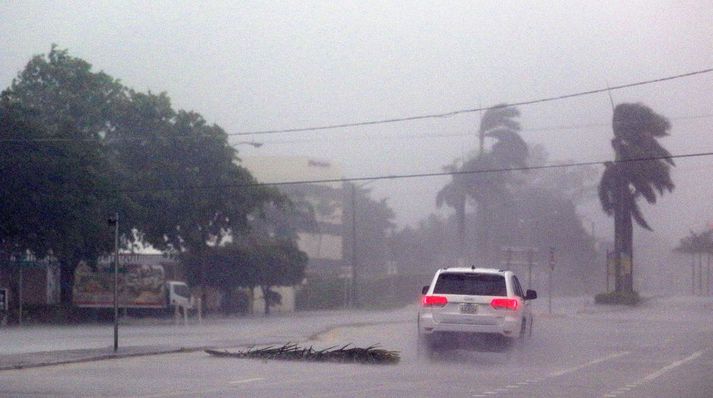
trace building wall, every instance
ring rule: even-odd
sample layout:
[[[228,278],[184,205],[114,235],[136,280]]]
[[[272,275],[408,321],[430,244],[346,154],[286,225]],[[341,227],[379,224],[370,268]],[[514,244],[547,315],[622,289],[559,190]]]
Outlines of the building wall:
[[[288,185],[279,187],[288,197],[298,197],[308,201],[314,210],[317,226],[316,231],[299,231],[298,247],[306,253],[309,259],[307,271],[322,273],[338,273],[343,265],[343,246],[342,233],[343,205],[342,182],[330,182],[329,183]],[[242,159],[241,165],[245,167],[262,183],[314,180],[334,180],[343,178],[341,169],[335,164],[328,161],[304,157],[247,157]]]

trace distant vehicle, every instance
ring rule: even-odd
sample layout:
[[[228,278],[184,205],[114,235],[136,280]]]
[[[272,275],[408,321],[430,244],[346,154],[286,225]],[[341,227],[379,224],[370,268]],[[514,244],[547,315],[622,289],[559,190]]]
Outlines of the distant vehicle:
[[[189,309],[194,305],[190,290],[185,282],[165,280],[164,268],[160,265],[149,265],[125,260],[119,266],[118,273],[118,303],[120,308],[171,310],[177,306]],[[82,261],[75,270],[75,278],[73,292],[73,302],[75,306],[82,308],[113,308],[114,288],[114,276],[113,263],[105,260],[98,263],[95,270]]]
[[[471,268],[444,268],[437,271],[430,285],[423,287],[421,302],[418,313],[418,343],[419,355],[430,357],[433,352],[459,348],[480,351],[500,352],[508,350],[517,344],[524,345],[526,338],[532,336],[533,318],[528,301],[537,298],[535,290],[528,290],[524,294],[518,279],[512,271],[478,268]]]

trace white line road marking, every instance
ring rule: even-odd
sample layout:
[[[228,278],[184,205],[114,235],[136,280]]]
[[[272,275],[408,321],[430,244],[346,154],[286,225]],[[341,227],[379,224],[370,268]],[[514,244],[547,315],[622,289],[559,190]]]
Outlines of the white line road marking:
[[[644,383],[649,382],[674,369],[701,356],[706,350],[706,349],[695,352],[695,353],[683,359],[674,362],[648,375],[634,383],[629,384],[625,387],[620,388],[602,396],[608,398],[617,396],[617,394],[625,392],[640,385]]]
[[[642,379],[642,382],[648,382],[657,378],[658,377],[671,370],[686,363],[695,359],[701,356],[706,350],[703,350],[696,352],[688,357],[681,360],[675,362],[647,376]]]
[[[141,395],[142,398],[164,398],[180,396],[204,396],[210,393],[214,393],[225,392],[227,387],[220,387],[216,388],[212,388],[201,390],[189,390],[171,391],[162,393],[146,395]],[[231,385],[235,385],[247,383],[257,381],[266,380],[263,378],[252,378],[246,379],[227,382]]]
[[[228,382],[228,384],[234,385],[238,384],[242,384],[252,382],[258,381],[265,380],[264,378],[249,378],[251,379],[247,379],[232,381]]]
[[[569,368],[550,373],[549,375],[535,379],[529,379],[523,382],[519,382],[514,385],[508,385],[504,388],[497,388],[491,391],[486,391],[474,396],[479,397],[487,395],[493,395],[510,390],[515,389],[528,384],[536,384],[541,382],[548,378],[561,376],[581,369],[629,354],[629,351],[621,351],[623,352],[618,352]],[[611,395],[611,397],[615,397],[617,395]]]
[[[592,361],[570,368],[551,373],[548,377],[556,377],[579,370],[580,369],[594,365],[609,360],[626,355],[630,353],[629,351],[622,351]]]

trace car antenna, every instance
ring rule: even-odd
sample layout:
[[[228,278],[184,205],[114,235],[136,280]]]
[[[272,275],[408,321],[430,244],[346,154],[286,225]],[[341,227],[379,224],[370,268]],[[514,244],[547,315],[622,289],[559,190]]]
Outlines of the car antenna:
[[[474,270],[475,268],[475,266],[473,265],[471,265],[471,270]]]

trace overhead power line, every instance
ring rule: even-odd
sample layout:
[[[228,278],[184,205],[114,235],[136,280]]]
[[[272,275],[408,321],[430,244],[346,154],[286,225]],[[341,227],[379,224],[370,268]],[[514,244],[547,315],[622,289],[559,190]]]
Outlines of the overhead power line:
[[[496,108],[499,106],[491,106],[459,110],[443,113],[429,114],[397,118],[327,125],[299,128],[292,128],[242,132],[232,133],[228,134],[234,136],[255,135],[276,134],[333,129],[403,122],[426,119],[451,117],[461,114],[478,112]],[[522,106],[548,102],[589,95],[656,83],[713,72],[713,68],[700,70],[676,75],[655,79],[631,83],[598,89],[550,97],[511,103],[506,106]]]
[[[0,139],[0,143],[59,143],[82,142],[141,142],[153,140],[153,138],[147,137],[132,137],[112,138],[107,140],[92,138],[82,138],[78,139],[68,138],[59,138],[45,137],[47,138],[25,139],[20,138],[4,139]],[[557,125],[528,128],[521,130],[522,133],[534,132],[571,130],[606,127],[610,127],[609,123],[589,123],[587,124],[579,124]],[[234,148],[241,145],[247,145],[255,147],[259,147],[265,144],[272,145],[277,144],[317,142],[323,141],[323,139],[313,138],[308,138],[304,139],[278,140],[270,140],[261,142],[249,141],[242,141],[228,144]],[[378,139],[405,139],[439,137],[445,138],[452,137],[463,137],[468,136],[472,137],[473,133],[437,134],[405,134],[389,136],[379,136]],[[693,120],[713,118],[713,114],[694,115],[673,117],[667,118],[672,121],[683,120]],[[184,135],[180,136],[161,137],[171,139],[194,139],[202,136]],[[367,136],[362,138],[371,139],[376,138]]]
[[[309,180],[303,180],[238,184],[232,184],[162,188],[124,189],[113,190],[109,192],[126,193],[149,192],[167,192],[178,191],[244,188],[266,186],[283,186],[313,184],[323,184],[383,180],[390,180],[447,176],[524,171],[603,165],[609,163],[626,163],[673,159],[713,156],[713,152],[702,152],[667,156],[654,157],[620,160],[579,162],[509,168],[496,168],[447,172],[423,173],[405,174],[361,177]]]
[[[421,115],[415,116],[368,121],[310,127],[241,132],[225,134],[228,136],[263,135],[324,130],[393,123],[436,118],[445,118],[467,113],[479,112],[500,107],[497,105],[493,106],[459,110],[443,113]],[[521,106],[549,102],[610,91],[668,81],[713,72],[713,68],[701,70],[650,80],[636,82],[621,85],[574,93],[507,104],[507,106]],[[0,139],[0,143],[13,142],[93,142],[101,141],[93,138],[76,139],[47,137],[34,139]],[[684,119],[709,118],[712,115],[697,115],[680,118]],[[133,141],[139,141],[147,139],[143,137],[127,137],[120,140]],[[540,129],[564,129],[568,126],[546,127]],[[592,127],[597,125],[581,125],[577,127]],[[195,138],[198,136],[186,136],[186,138]],[[178,135],[170,138],[183,138]],[[533,131],[537,129],[529,129]]]
[[[434,133],[430,134],[407,134],[371,136],[350,137],[345,140],[357,140],[366,139],[370,140],[411,139],[438,138],[473,137],[473,133]],[[579,124],[559,125],[535,127],[522,129],[520,133],[535,132],[541,132],[570,130],[591,129],[595,128],[610,127],[612,124],[604,123],[591,123],[587,124]],[[301,139],[297,139],[275,140],[268,140],[262,142],[268,145],[293,144],[298,143],[324,142],[324,139],[316,138],[307,138]],[[713,114],[704,114],[702,115],[697,115],[667,118],[671,121],[702,119],[713,118]]]

